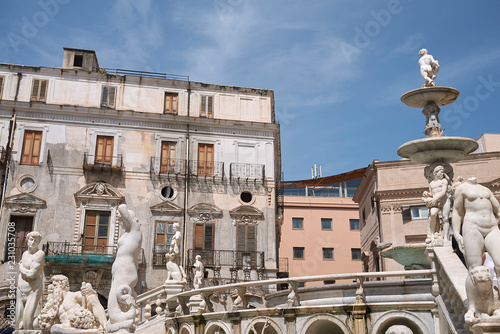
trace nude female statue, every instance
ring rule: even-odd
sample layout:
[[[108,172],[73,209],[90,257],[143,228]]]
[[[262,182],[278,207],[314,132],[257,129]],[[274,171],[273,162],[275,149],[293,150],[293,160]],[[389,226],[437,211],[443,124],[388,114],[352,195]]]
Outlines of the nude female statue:
[[[136,329],[134,323],[136,310],[135,305],[136,294],[134,290],[138,280],[138,259],[141,247],[142,237],[139,224],[133,212],[128,210],[126,204],[121,204],[118,209],[124,231],[118,241],[118,247],[115,260],[112,266],[112,281],[109,294],[108,307],[109,322],[107,326],[107,332],[114,332],[127,333],[132,332]]]
[[[500,230],[498,226],[497,219],[500,215],[500,204],[491,191],[478,183],[476,178],[470,178],[455,188],[452,222],[454,235],[462,252],[464,252],[469,272],[476,267],[482,265],[482,255],[486,249],[493,260],[497,277],[500,273]],[[460,227],[464,236],[460,235]]]

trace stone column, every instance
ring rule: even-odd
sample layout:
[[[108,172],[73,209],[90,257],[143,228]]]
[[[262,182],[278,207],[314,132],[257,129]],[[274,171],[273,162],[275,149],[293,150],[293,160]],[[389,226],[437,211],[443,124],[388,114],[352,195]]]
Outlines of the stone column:
[[[241,318],[238,312],[232,312],[228,314],[233,328],[232,333],[235,334],[241,334]]]
[[[285,320],[286,324],[286,334],[295,334],[296,332],[296,317],[295,310],[293,309],[284,309],[284,313],[283,316]]]

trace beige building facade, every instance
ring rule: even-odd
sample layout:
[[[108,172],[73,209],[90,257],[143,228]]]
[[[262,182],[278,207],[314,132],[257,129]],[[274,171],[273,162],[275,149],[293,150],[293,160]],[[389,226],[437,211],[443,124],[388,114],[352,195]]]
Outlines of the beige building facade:
[[[2,178],[3,190],[0,231],[1,281],[8,287],[8,255],[14,255],[18,260],[25,247],[25,236],[31,229],[41,232],[46,261],[45,275],[66,274],[74,288],[83,280],[92,283],[104,300],[109,288],[111,267],[121,231],[117,211],[118,205],[124,203],[135,213],[140,223],[143,236],[138,293],[163,284],[167,276],[164,255],[169,249],[175,223],[179,224],[182,235],[181,261],[190,279],[195,256],[199,254],[205,263],[207,281],[211,285],[276,277],[278,256],[276,242],[279,232],[276,190],[279,186],[280,164],[279,125],[275,124],[273,90],[207,84],[190,81],[188,77],[100,68],[94,51],[65,48],[62,68],[53,68],[0,64],[0,144],[2,148]],[[9,247],[6,237],[10,231],[15,235],[15,249]],[[15,224],[15,231],[8,230],[8,222]]]

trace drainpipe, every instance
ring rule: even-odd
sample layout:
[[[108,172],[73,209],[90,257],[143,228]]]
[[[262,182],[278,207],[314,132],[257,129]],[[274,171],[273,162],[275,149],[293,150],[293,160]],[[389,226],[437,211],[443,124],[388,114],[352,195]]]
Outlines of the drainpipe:
[[[11,158],[12,145],[14,137],[14,133],[16,128],[16,112],[14,107],[13,112],[13,116],[10,122],[9,127],[10,132],[9,137],[5,151],[5,172],[2,190],[0,210],[0,220],[2,217],[3,211],[5,204],[4,200],[5,198],[9,169]],[[18,78],[15,95],[14,102],[17,102],[20,86],[21,79],[23,74],[20,72],[16,74]]]
[[[188,210],[188,195],[190,174],[189,171],[190,142],[189,131],[190,129],[189,118],[186,124],[187,128],[186,135],[186,149],[185,170],[186,174],[185,179],[184,209],[183,234],[183,255],[182,264],[183,268],[187,271],[187,256],[188,252],[187,247],[188,234],[187,232]],[[190,81],[188,81],[188,99],[187,116],[190,117],[190,102],[191,92]]]

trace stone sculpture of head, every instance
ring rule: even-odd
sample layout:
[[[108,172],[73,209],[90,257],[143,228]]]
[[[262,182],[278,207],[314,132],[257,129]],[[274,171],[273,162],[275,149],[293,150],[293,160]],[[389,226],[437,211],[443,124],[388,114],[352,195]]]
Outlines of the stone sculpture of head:
[[[428,54],[428,50],[424,48],[422,48],[419,52],[418,54],[421,56],[423,56],[427,54]]]
[[[386,330],[385,334],[413,334],[413,332],[410,328],[405,325],[392,325]]]

